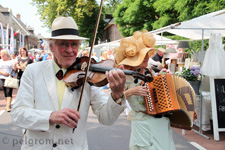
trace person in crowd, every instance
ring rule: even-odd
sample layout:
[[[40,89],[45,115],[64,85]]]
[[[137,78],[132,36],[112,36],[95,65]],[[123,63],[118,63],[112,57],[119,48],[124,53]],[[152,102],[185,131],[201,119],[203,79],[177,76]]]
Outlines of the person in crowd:
[[[26,48],[25,47],[21,47],[23,48],[20,48],[19,53],[20,51],[20,56],[18,60],[18,62],[16,66],[16,67],[18,71],[17,80],[18,78],[20,83],[20,81],[22,76],[24,71],[25,71],[25,70],[27,66],[28,65],[34,62],[33,61],[29,56],[28,58],[28,52]]]
[[[49,53],[48,54],[47,60],[52,59],[52,55],[53,54]]]
[[[48,53],[45,52],[45,50],[43,50],[39,58],[39,61],[43,61],[47,60],[48,56],[49,57]]]
[[[10,54],[11,60],[16,60],[16,57],[14,53],[12,53]]]
[[[0,80],[2,87],[3,85],[3,90],[6,102],[6,108],[7,112],[10,112],[11,111],[11,107],[12,95],[13,90],[12,88],[4,87],[5,78],[11,75],[12,70],[13,72],[14,66],[14,62],[10,60],[10,57],[7,50],[4,49],[0,51],[2,59],[0,61]]]
[[[84,50],[82,53],[82,56],[87,56],[88,58],[89,54],[89,51],[88,50]]]
[[[79,50],[77,56],[78,57],[82,57],[83,55],[83,50]]]
[[[147,67],[152,69],[156,72],[160,72],[163,67],[162,65],[162,61],[163,55],[165,53],[158,51],[160,52],[158,52],[151,58],[149,58],[148,62],[148,66]]]
[[[101,57],[100,56],[100,61],[108,59],[107,55],[107,51],[103,51]]]
[[[15,52],[15,57],[18,57],[19,56],[19,52]]]
[[[28,52],[28,57],[30,57],[34,63],[34,58],[31,53],[32,52]]]
[[[20,50],[19,48],[19,52],[16,53],[16,56],[17,62],[21,56],[20,54]]]
[[[111,49],[110,48],[107,52],[107,58],[110,59],[114,60],[113,50]]]
[[[140,79],[137,84],[134,83],[134,79],[131,75],[126,79],[125,95],[132,109],[130,113],[129,113],[131,121],[131,131],[129,149],[132,150],[175,150],[175,147],[172,134],[172,130],[170,126],[170,121],[167,117],[161,116],[154,117],[154,116],[147,114],[144,98],[147,94],[149,92],[146,87],[142,85]],[[116,50],[114,55],[116,63],[119,65],[124,65],[124,69],[128,68],[135,71],[140,67],[140,73],[144,74],[145,69],[147,65],[149,57],[156,49],[154,49],[155,41],[154,37],[151,34],[149,35],[145,32],[136,31],[131,39],[127,39],[121,40],[120,47]],[[141,41],[150,41],[145,43]],[[140,41],[137,43],[136,41]],[[145,36],[142,35],[145,34]]]
[[[86,131],[86,125],[90,105],[94,113],[97,116],[100,123],[106,125],[111,125],[116,121],[125,108],[125,102],[126,100],[122,90],[125,88],[126,77],[122,70],[118,69],[111,70],[106,72],[106,78],[110,84],[111,94],[108,95],[103,92],[97,87],[86,84],[84,91],[82,100],[79,111],[77,109],[81,92],[81,87],[72,90],[71,88],[66,86],[63,80],[63,75],[70,66],[75,63],[78,51],[81,41],[87,39],[79,36],[77,25],[72,17],[57,17],[52,24],[52,36],[45,39],[49,41],[50,49],[54,55],[53,59],[32,64],[27,67],[23,75],[18,93],[12,109],[12,119],[15,124],[27,130],[23,137],[30,141],[48,141],[43,143],[38,142],[31,144],[24,142],[22,146],[23,150],[32,149],[68,149],[79,149],[88,150]]]
[[[37,54],[37,52],[34,52],[34,57],[33,55],[34,59],[33,62],[37,62],[36,56]]]
[[[34,62],[37,62],[41,61],[39,58],[41,54],[38,52],[35,54],[35,57],[36,61]]]
[[[10,54],[10,58],[14,63],[15,64],[16,64],[18,60],[17,59],[16,55],[13,53]]]
[[[98,62],[98,58],[96,53],[92,53],[92,56],[91,57],[95,59],[96,62]]]
[[[162,59],[164,54],[164,52],[158,51],[152,58],[154,61],[162,63]]]
[[[163,68],[162,59],[165,58],[166,54],[173,53],[177,53],[177,52],[174,48],[170,47],[170,48],[165,49],[167,50],[163,50],[163,53],[162,51],[158,51],[152,58],[149,58],[148,64],[148,68],[150,68],[154,70],[155,72],[159,73]],[[167,64],[167,61],[171,61],[171,59],[170,59],[166,61],[164,61],[164,65]],[[159,49],[163,49],[164,48],[161,48]]]

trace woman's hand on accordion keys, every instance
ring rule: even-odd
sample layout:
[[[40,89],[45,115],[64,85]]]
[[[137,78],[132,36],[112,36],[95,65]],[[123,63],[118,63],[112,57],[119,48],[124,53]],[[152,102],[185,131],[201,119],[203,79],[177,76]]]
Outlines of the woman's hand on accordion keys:
[[[147,96],[148,91],[149,92],[145,86],[135,86],[137,87],[133,87],[125,91],[124,93],[127,99],[131,96],[133,95],[142,96]]]

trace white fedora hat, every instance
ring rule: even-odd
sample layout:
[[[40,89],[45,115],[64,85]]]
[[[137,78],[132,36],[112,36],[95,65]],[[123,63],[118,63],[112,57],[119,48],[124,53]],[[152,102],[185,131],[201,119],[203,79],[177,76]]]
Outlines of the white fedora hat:
[[[78,27],[76,23],[72,17],[58,17],[56,18],[55,18],[52,24],[52,28],[51,26],[52,32],[51,36],[52,37],[42,38],[47,40],[54,39],[71,40],[86,40],[89,38],[81,37],[79,36]]]

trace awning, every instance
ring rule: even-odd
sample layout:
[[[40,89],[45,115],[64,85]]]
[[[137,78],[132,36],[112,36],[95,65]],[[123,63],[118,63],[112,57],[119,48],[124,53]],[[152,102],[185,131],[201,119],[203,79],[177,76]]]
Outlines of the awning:
[[[219,33],[223,36],[221,37],[225,37],[225,9],[218,11],[207,14],[190,20],[182,22],[179,24],[174,24],[166,27],[165,26],[163,31],[161,28],[161,32],[167,32],[178,35],[184,37],[194,40],[198,40],[202,39],[202,32],[204,35],[204,39],[209,39],[212,32],[213,33]],[[160,29],[157,30],[160,32]],[[152,31],[154,32],[158,31],[156,30],[157,31]]]

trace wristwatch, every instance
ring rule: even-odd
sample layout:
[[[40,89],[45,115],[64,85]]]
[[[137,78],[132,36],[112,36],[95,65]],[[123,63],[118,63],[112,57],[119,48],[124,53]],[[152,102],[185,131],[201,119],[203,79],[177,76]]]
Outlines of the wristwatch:
[[[121,103],[124,97],[124,93],[122,96],[122,97],[114,101],[118,104],[122,104]]]

